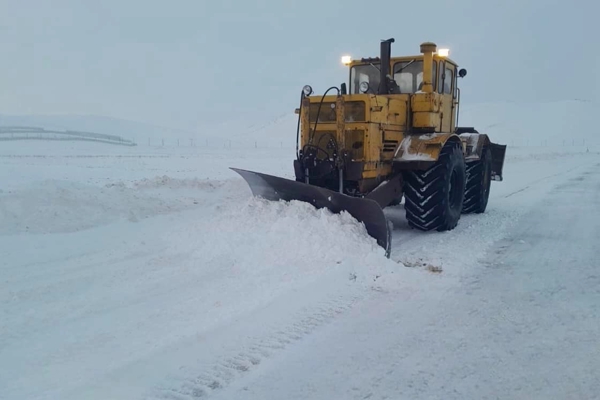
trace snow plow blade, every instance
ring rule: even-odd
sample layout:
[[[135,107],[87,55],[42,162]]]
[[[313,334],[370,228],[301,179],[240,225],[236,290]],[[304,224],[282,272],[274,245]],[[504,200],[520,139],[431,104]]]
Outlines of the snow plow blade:
[[[250,187],[254,196],[261,197],[273,201],[290,201],[295,200],[310,203],[318,209],[326,208],[334,213],[347,212],[358,221],[363,223],[369,235],[375,239],[379,245],[385,249],[385,254],[389,259],[391,248],[391,225],[387,220],[380,205],[374,200],[349,196],[313,185],[256,172],[232,168],[231,169],[241,175]]]

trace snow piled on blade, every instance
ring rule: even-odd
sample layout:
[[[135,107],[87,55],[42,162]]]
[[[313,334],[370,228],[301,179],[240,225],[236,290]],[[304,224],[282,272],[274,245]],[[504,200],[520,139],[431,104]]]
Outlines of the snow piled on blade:
[[[193,254],[204,262],[230,263],[240,269],[248,268],[257,271],[274,267],[278,269],[283,268],[288,273],[306,276],[307,273],[316,272],[328,267],[350,261],[354,264],[375,264],[384,262],[385,252],[367,232],[363,224],[358,222],[347,213],[334,214],[326,209],[317,209],[309,204],[297,201],[287,202],[275,202],[253,197],[241,205],[233,203],[215,206],[215,213],[208,219],[199,220],[191,225],[186,232],[173,232],[169,234],[173,241],[183,243],[193,249]]]
[[[219,300],[219,313],[206,317],[205,324],[214,325],[264,306],[277,297],[291,290],[309,285],[316,280],[328,279],[333,281],[331,288],[348,284],[371,285],[374,277],[383,275],[387,271],[399,270],[403,265],[386,259],[385,252],[367,233],[363,225],[346,213],[334,214],[326,209],[318,210],[306,203],[294,201],[290,202],[274,202],[252,197],[246,200],[215,204],[208,210],[187,214],[191,222],[166,230],[162,237],[167,247],[160,257],[166,260],[178,260],[175,269],[197,283],[197,290],[209,305]]]

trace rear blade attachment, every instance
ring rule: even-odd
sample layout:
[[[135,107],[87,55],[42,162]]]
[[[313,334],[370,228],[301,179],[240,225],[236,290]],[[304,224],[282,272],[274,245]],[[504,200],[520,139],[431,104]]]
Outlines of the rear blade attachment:
[[[230,168],[243,177],[249,186],[254,196],[261,197],[273,201],[290,201],[295,200],[310,203],[318,209],[326,208],[334,213],[347,212],[358,221],[363,223],[369,235],[376,239],[378,245],[385,249],[386,258],[390,258],[391,246],[391,236],[392,226],[387,220],[382,209],[376,201],[369,199],[349,196],[313,185],[256,172],[239,169]]]

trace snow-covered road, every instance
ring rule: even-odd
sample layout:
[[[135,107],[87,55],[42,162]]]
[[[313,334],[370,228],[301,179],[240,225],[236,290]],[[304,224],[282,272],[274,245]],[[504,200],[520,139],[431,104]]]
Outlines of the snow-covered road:
[[[573,168],[567,173],[552,176],[537,185],[526,186],[510,195],[496,195],[491,210],[491,216],[501,211],[509,215],[513,207],[523,208],[518,219],[455,284],[443,287],[437,282],[425,288],[389,287],[356,306],[316,335],[304,340],[269,366],[241,381],[215,398],[366,399],[600,399],[600,230],[600,158]],[[453,251],[461,253],[470,251],[463,246]]]
[[[341,398],[345,399],[414,398],[594,398],[600,391],[599,254],[600,228],[600,154],[589,152],[522,148],[509,151],[504,182],[494,182],[488,211],[482,215],[465,215],[455,231],[423,234],[407,229],[401,207],[385,211],[394,224],[394,246],[390,261],[357,223],[346,216],[317,211],[304,204],[274,204],[251,198],[247,185],[233,173],[227,174],[226,165],[283,175],[290,170],[287,153],[274,160],[246,155],[230,161],[231,153],[124,155],[86,158],[56,151],[55,157],[31,157],[36,152],[15,151],[0,159],[4,182],[0,198],[0,399],[48,399]]]

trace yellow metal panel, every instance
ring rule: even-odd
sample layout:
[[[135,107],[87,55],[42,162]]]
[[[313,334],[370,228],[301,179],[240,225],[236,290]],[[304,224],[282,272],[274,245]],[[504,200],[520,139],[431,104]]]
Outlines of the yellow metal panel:
[[[436,51],[436,44],[429,42],[421,44],[420,50],[423,55],[423,92],[429,93],[433,92],[433,85],[431,80],[432,76],[433,53]]]
[[[310,133],[309,109],[310,105],[310,99],[306,98],[302,100],[301,121],[301,148],[305,146],[308,142]]]
[[[363,179],[371,179],[380,177],[384,177],[392,172],[392,167],[391,163],[386,164],[378,163],[376,166],[374,162],[370,164],[365,164],[363,175]]]
[[[372,123],[368,124],[368,128],[365,134],[365,142],[366,146],[365,151],[365,157],[366,161],[374,162],[378,162],[380,160],[381,148],[381,135],[378,124]]]
[[[411,98],[411,108],[413,112],[439,112],[441,103],[441,98],[440,94],[436,93],[414,93]]]
[[[345,110],[344,115],[345,122],[349,123],[354,122],[363,122],[367,121],[367,116],[366,103],[363,101],[345,101],[344,106]]]
[[[406,130],[407,112],[407,104],[408,98],[404,99],[390,98],[388,105],[388,125],[393,125],[395,129],[399,129]]]
[[[448,137],[452,135],[451,133],[435,133],[431,134],[426,134],[415,136],[413,136],[413,141],[423,143],[429,145],[437,144],[442,145],[447,141]]]
[[[394,159],[396,161],[435,161],[439,156],[439,154],[444,144],[449,140],[454,137],[454,140],[459,140],[458,136],[452,133],[435,133],[431,134],[415,135],[406,136],[403,140]]]
[[[413,126],[416,128],[430,128],[434,129],[438,132],[440,125],[440,114],[432,112],[414,112],[413,115]]]
[[[442,96],[441,109],[440,115],[441,125],[441,131],[449,132],[453,130],[452,112],[453,108],[452,103],[452,95],[448,94]]]
[[[346,130],[346,147],[350,152],[351,157],[353,161],[364,161],[365,143],[365,130],[353,129],[351,130]]]

